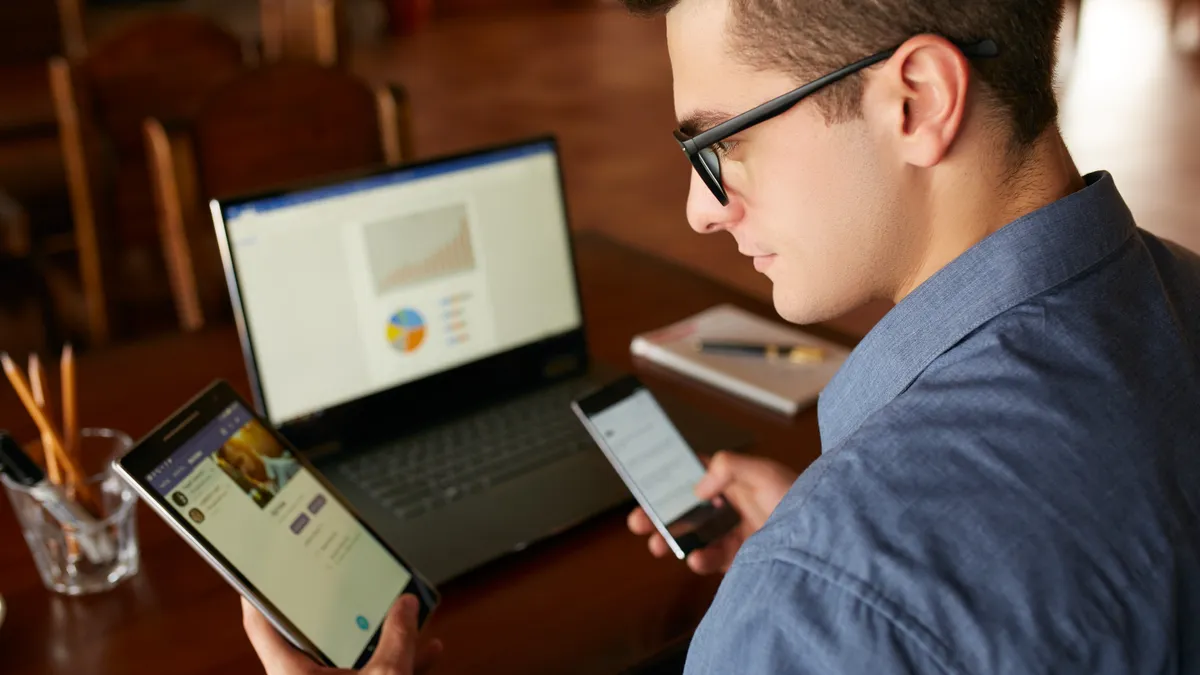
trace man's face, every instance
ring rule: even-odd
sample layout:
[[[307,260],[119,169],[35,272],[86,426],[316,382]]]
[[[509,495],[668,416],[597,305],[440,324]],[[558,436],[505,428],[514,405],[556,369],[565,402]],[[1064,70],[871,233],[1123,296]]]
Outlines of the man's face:
[[[774,306],[783,318],[802,324],[834,317],[888,291],[888,285],[904,272],[903,204],[901,198],[902,164],[889,159],[887,130],[877,131],[861,119],[828,126],[814,101],[806,99],[788,112],[733,137],[721,159],[722,179],[731,203],[723,208],[693,170],[687,209],[689,223],[697,232],[727,231],[734,236],[740,252],[753,258],[754,267],[773,281]],[[726,34],[728,0],[685,0],[667,15],[667,37],[674,78],[675,109],[681,121],[696,120],[700,131],[803,84],[784,72],[759,69],[738,60]]]

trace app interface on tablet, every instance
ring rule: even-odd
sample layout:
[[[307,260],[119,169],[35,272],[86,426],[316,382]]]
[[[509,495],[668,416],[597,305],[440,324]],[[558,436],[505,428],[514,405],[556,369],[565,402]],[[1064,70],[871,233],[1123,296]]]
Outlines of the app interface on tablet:
[[[248,410],[235,402],[146,477],[154,489],[250,582],[253,586],[339,667],[351,667],[383,620],[388,608],[411,580],[411,573],[372,536],[295,458]]]

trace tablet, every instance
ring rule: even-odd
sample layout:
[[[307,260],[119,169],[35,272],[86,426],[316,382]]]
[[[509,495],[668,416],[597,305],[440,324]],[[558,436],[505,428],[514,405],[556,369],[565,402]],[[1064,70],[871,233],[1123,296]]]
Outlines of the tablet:
[[[373,654],[386,613],[401,593],[411,593],[420,600],[422,625],[439,600],[436,591],[362,520],[354,510],[284,437],[251,411],[251,407],[226,383],[218,380],[114,462],[114,470],[137,489],[143,500],[240,592],[256,606],[286,638],[321,664],[342,668],[360,668]]]

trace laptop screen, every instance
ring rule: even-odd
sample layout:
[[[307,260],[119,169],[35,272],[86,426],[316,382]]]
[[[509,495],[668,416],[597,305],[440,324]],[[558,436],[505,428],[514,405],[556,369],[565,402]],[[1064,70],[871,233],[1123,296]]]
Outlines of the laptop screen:
[[[582,322],[554,142],[541,141],[227,206],[223,214],[240,299],[255,357],[260,390],[271,422],[278,425],[498,353],[580,328]]]

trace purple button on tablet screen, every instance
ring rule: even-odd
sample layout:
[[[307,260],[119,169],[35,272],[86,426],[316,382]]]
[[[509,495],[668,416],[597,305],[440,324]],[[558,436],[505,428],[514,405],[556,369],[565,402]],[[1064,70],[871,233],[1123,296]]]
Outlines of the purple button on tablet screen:
[[[293,522],[290,527],[290,528],[294,533],[299,534],[310,521],[309,517],[305,514],[300,514]]]

